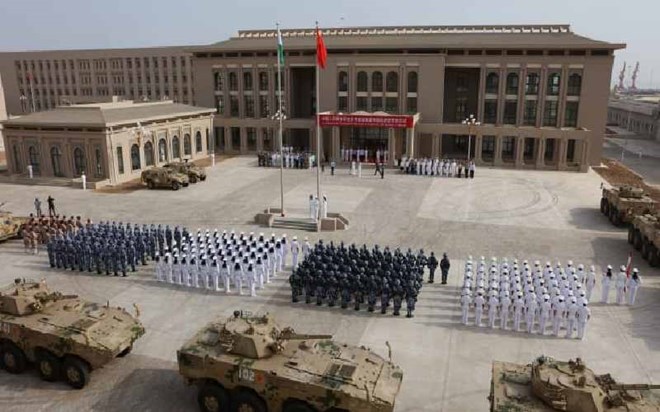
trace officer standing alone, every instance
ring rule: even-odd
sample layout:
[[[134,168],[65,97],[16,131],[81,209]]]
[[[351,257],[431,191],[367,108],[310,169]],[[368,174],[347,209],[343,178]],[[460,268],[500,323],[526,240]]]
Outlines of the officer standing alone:
[[[442,276],[442,285],[447,284],[447,278],[450,267],[450,262],[448,258],[446,253],[443,253],[443,257],[441,260],[440,265]]]

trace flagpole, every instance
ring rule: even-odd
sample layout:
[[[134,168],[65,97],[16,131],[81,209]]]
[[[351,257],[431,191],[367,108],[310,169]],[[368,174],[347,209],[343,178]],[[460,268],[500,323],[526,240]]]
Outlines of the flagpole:
[[[281,65],[279,53],[277,53],[277,68],[278,90],[278,121],[279,123],[278,134],[280,157],[280,179],[281,201],[281,216],[285,217],[284,204],[284,197],[283,174],[283,164],[284,160],[283,153],[283,119],[282,96],[281,73]],[[280,36],[279,23],[276,23],[277,29],[278,43]]]
[[[320,76],[319,64],[317,60],[316,65],[316,142],[317,148],[316,152],[317,168],[317,196],[319,207],[317,207],[317,213],[320,211],[322,203],[320,183],[321,156],[320,155],[321,130],[319,118],[320,108],[320,80],[319,76]],[[316,22],[316,29],[318,34],[318,22]],[[317,224],[317,231],[319,227]]]

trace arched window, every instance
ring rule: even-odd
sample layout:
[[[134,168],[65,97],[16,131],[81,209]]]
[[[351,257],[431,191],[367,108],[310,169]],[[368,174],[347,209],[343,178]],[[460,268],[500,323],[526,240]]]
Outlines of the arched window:
[[[172,157],[173,159],[180,158],[180,149],[179,138],[175,135],[172,140]]]
[[[492,72],[487,75],[486,80],[486,88],[485,92],[488,94],[498,94],[499,78],[498,73]]]
[[[373,73],[372,74],[372,92],[382,92],[383,90],[383,76],[381,72],[377,71]]]
[[[229,75],[229,90],[232,91],[237,91],[238,89],[238,81],[237,74],[234,72],[230,72]]]
[[[218,91],[222,91],[223,89],[223,76],[221,72],[215,72],[214,75],[214,80],[215,90]]]
[[[548,87],[547,94],[550,95],[555,95],[555,96],[559,94],[560,86],[560,74],[558,73],[551,73],[548,77]]]
[[[146,166],[153,166],[154,164],[154,159],[153,146],[151,142],[146,142],[144,145],[144,154],[145,162]]]
[[[201,132],[199,131],[197,131],[195,137],[195,149],[196,153],[202,152],[202,139]]]
[[[259,90],[262,91],[268,91],[269,87],[268,73],[262,70],[259,74]]]
[[[570,96],[579,96],[581,92],[581,85],[582,77],[579,73],[574,73],[569,76],[568,83],[568,87],[567,94]]]
[[[75,174],[78,175],[82,175],[82,174],[85,170],[85,158],[83,150],[79,147],[74,148],[74,166]]]
[[[37,148],[34,146],[30,146],[28,149],[29,160],[29,164],[32,165],[33,173],[37,175],[40,174],[40,169],[39,154]]]
[[[391,71],[387,73],[386,82],[386,91],[389,92],[398,92],[398,75],[395,71]]]
[[[50,151],[51,162],[54,176],[59,177],[63,177],[64,175],[62,172],[61,163],[61,159],[62,153],[58,147],[52,147]]]
[[[159,155],[158,160],[159,158],[159,162],[166,162],[167,160],[167,147],[166,140],[162,137],[159,141],[158,145]]]
[[[510,73],[507,75],[506,90],[506,94],[509,95],[514,95],[518,94],[519,82],[519,77],[517,73]]]
[[[185,134],[184,137],[183,143],[184,147],[184,155],[191,155],[192,151],[191,146],[191,138],[189,134]]]
[[[347,72],[343,71],[340,71],[338,75],[338,91],[343,92],[347,92],[348,90],[348,76]]]
[[[253,87],[252,77],[252,73],[250,72],[244,72],[243,75],[243,90],[246,91],[251,91]]]
[[[418,73],[413,71],[408,73],[408,93],[417,93],[418,91]]]
[[[367,92],[368,90],[368,76],[366,72],[362,71],[360,71],[357,76],[357,91],[360,92]]]
[[[137,170],[141,169],[141,165],[140,158],[139,148],[137,144],[133,144],[131,147],[131,169],[133,170]]]
[[[525,89],[525,94],[528,95],[537,95],[539,91],[539,75],[536,73],[528,73],[527,75]]]
[[[101,149],[97,147],[96,149],[95,147],[95,161],[96,165],[95,176],[98,177],[102,177],[103,175],[103,169],[102,158]]]

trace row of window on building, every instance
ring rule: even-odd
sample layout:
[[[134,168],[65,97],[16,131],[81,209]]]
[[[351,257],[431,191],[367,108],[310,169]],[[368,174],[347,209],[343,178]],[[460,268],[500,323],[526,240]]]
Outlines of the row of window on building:
[[[165,138],[160,138],[158,142],[158,151],[157,156],[159,164],[172,160],[181,160],[186,156],[193,156],[191,137],[188,133],[183,136],[183,157],[181,151],[180,140],[177,136],[173,136],[171,140],[171,148],[168,148],[168,144]],[[144,143],[142,148],[145,167],[155,166],[155,154],[153,145],[150,140]],[[130,150],[131,171],[142,170],[142,161],[140,155],[140,147],[136,144],[132,144]],[[116,155],[118,167],[118,174],[125,174],[123,150],[123,146],[116,146]],[[195,135],[195,153],[203,152],[201,132],[197,131]],[[208,143],[208,132],[207,134],[207,145]]]
[[[110,70],[123,70],[125,66],[128,69],[145,67],[143,68],[159,68],[159,60],[162,68],[168,68],[168,62],[170,62],[169,67],[175,69],[178,67],[185,69],[188,65],[192,63],[190,56],[153,56],[151,57],[135,57],[100,59],[59,59],[37,60],[16,60],[15,65],[17,72],[33,73],[37,71],[41,72],[62,71],[75,71],[75,62],[77,62],[78,70],[85,71],[89,71],[93,66],[95,71],[106,71],[110,66]]]
[[[12,151],[14,166],[17,173],[22,173],[26,171],[27,165],[31,165],[33,173],[38,176],[42,174],[42,164],[40,151],[38,145],[32,145],[28,146],[27,159],[22,159],[18,145],[14,143]],[[50,165],[53,176],[60,177],[65,177],[63,165],[63,154],[59,146],[52,146],[49,151]],[[87,168],[87,160],[83,147],[74,147],[72,152],[73,166],[73,171],[76,177],[86,173],[91,173]],[[100,178],[104,176],[103,169],[102,152],[100,147],[94,149],[95,162],[93,170],[94,177]]]

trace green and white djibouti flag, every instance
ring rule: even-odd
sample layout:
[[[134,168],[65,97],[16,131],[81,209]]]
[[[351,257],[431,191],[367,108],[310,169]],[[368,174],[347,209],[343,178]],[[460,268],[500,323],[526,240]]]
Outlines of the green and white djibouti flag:
[[[277,50],[278,60],[279,64],[283,66],[284,64],[284,47],[281,33],[279,27],[277,29]]]

